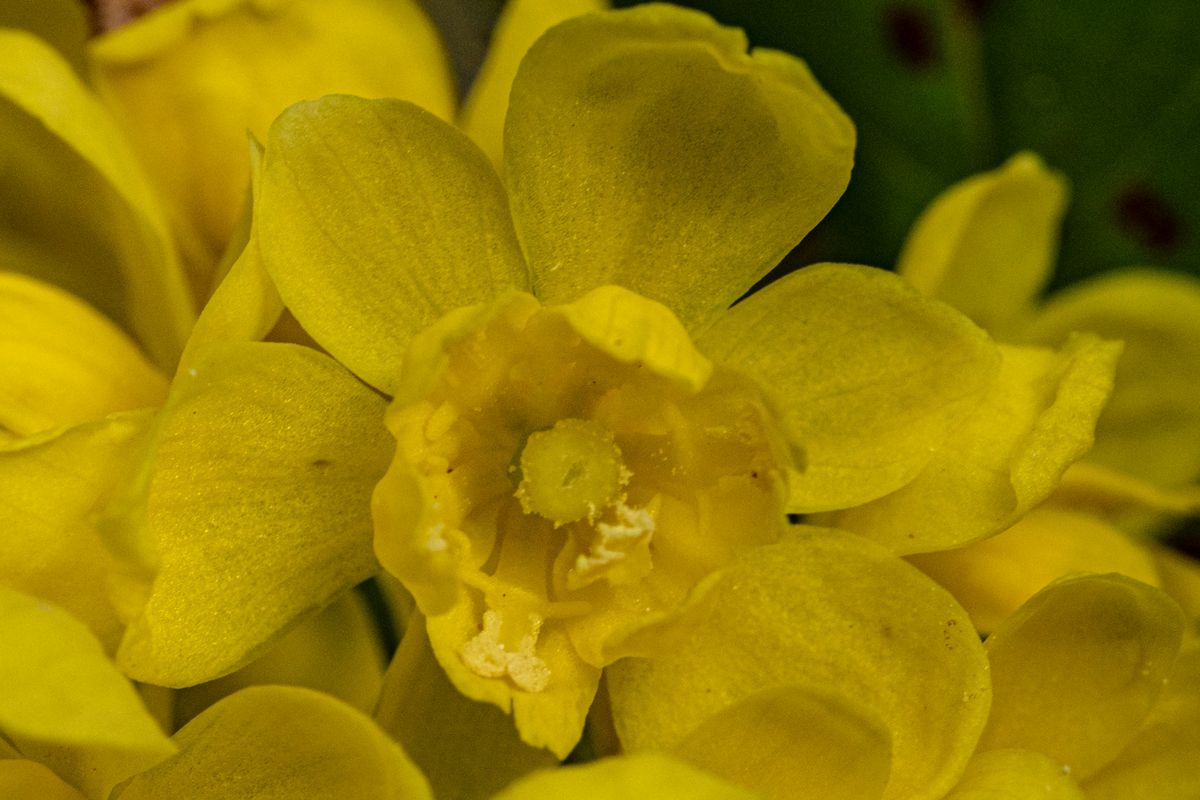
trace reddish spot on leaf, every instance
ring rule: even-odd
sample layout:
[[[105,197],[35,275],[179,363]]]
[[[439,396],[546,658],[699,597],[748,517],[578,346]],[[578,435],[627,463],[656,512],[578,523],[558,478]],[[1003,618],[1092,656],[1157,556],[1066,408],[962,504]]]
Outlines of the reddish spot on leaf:
[[[896,57],[907,67],[917,70],[925,70],[935,67],[940,63],[941,55],[935,26],[927,10],[922,8],[908,5],[896,5],[886,8],[884,22],[888,46]]]
[[[1128,187],[1116,197],[1116,214],[1118,227],[1142,246],[1159,251],[1169,251],[1178,247],[1184,235],[1184,224],[1178,215],[1160,194],[1145,184],[1136,184]]]

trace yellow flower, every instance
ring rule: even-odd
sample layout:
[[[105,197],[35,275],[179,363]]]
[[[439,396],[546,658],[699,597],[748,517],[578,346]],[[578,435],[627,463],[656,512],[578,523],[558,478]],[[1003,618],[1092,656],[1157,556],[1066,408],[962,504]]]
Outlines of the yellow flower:
[[[848,180],[854,131],[801,63],[776,51],[746,51],[743,37],[694,12],[651,6],[568,21],[543,37],[521,64],[506,119],[502,180],[468,137],[409,103],[336,97],[294,105],[274,123],[258,168],[251,241],[202,316],[155,433],[155,448],[126,534],[154,542],[161,557],[144,605],[131,621],[117,655],[123,670],[138,679],[170,686],[195,684],[243,665],[291,624],[376,570],[375,553],[416,595],[434,654],[458,691],[512,712],[524,741],[565,755],[578,738],[602,668],[620,655],[661,651],[734,555],[778,537],[786,511],[813,512],[864,506],[909,491],[881,539],[899,549],[919,544],[928,493],[978,518],[958,532],[939,527],[938,538],[983,536],[1049,492],[1064,467],[1088,445],[1114,352],[1098,340],[1080,340],[1059,354],[1034,348],[1003,354],[965,318],[881,271],[839,264],[807,268],[734,305],[828,210]],[[314,339],[352,372],[310,348],[257,342],[285,304]],[[998,498],[975,504],[978,484]]]

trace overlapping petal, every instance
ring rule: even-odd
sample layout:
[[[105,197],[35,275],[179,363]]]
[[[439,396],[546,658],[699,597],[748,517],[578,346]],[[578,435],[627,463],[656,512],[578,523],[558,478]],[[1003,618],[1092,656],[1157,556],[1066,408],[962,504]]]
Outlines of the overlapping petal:
[[[411,621],[400,647],[387,672],[375,716],[381,727],[399,742],[429,780],[437,797],[484,797],[498,791],[517,778],[535,769],[552,766],[557,761],[548,751],[532,747],[522,742],[509,716],[492,704],[478,702],[465,696],[450,682],[441,666],[434,658],[425,629],[425,620],[418,615]]]
[[[757,796],[746,789],[727,783],[661,754],[643,753],[601,760],[594,763],[540,772],[523,779],[496,796],[493,800],[539,800],[550,797],[561,797],[576,800],[623,800],[630,797],[653,797],[662,800],[752,800]]]
[[[969,762],[960,782],[945,800],[1071,800],[1084,800],[1084,795],[1068,769],[1064,769],[1063,765],[1040,753],[1025,750],[1007,749],[988,751],[977,755]]]
[[[166,378],[150,364],[124,333],[80,300],[52,286],[12,273],[0,273],[0,435],[24,436],[56,427],[92,421],[111,413],[158,406],[166,398]]]
[[[514,81],[505,131],[505,173],[521,242],[533,273],[533,293],[546,302],[569,302],[597,285],[618,284],[669,306],[693,332],[703,329],[784,256],[827,212],[847,184],[855,140],[852,125],[799,60],[771,50],[747,52],[741,31],[719,27],[703,14],[653,4],[610,15],[589,15],[564,22],[530,49]]]
[[[948,307],[922,297],[890,273],[864,267],[828,264],[800,269],[732,308],[699,341],[700,348],[713,359],[750,374],[772,393],[796,450],[797,472],[792,475],[790,505],[795,512],[811,512],[857,505],[891,492],[913,479],[931,461],[960,418],[983,398],[999,367],[999,354],[987,335]]]
[[[130,683],[116,670],[85,626],[57,607],[4,587],[0,589],[0,686],[0,732],[22,756],[45,765],[90,798],[107,798],[110,787],[170,755],[175,749],[144,708]]]
[[[88,59],[100,94],[118,119],[166,203],[198,297],[206,298],[213,288],[213,270],[238,220],[249,172],[245,146],[246,132],[264,138],[271,121],[291,103],[338,92],[368,97],[396,97],[412,100],[448,120],[454,112],[454,90],[447,59],[432,25],[417,3],[410,0],[344,0],[334,6],[320,0],[185,0],[164,5],[118,29],[91,40]]]
[[[453,308],[489,300],[511,288],[527,288],[528,282],[501,184],[485,158],[465,136],[426,112],[400,101],[368,101],[347,97],[331,97],[290,107],[270,129],[255,222],[264,263],[289,309],[320,344],[367,382],[389,393],[393,392],[405,346],[412,335]]]
[[[1095,422],[1110,392],[1120,344],[1081,335],[1070,340],[1059,353],[1038,348],[1003,347],[1003,369],[984,402],[963,420],[922,473],[908,485],[878,500],[833,515],[833,523],[885,544],[900,553],[926,552],[958,546],[1002,531],[1052,493],[1065,469],[1091,447]]]
[[[84,796],[59,778],[48,768],[37,762],[16,758],[0,760],[0,796],[14,800],[84,800]]]
[[[0,237],[5,269],[23,272],[68,289],[135,333],[159,367],[170,367],[178,356],[194,317],[185,278],[175,257],[166,224],[153,193],[130,150],[108,115],[61,56],[35,37],[22,31],[0,30],[0,50],[6,54],[0,65],[0,121],[5,137],[4,182],[0,194],[3,222]]]
[[[1025,334],[1029,340],[1055,346],[1072,331],[1085,330],[1124,341],[1124,353],[1118,365],[1113,395],[1097,425],[1096,445],[1088,457],[1105,465],[1166,486],[1177,486],[1200,478],[1200,280],[1188,276],[1145,269],[1131,269],[1112,273],[1076,286],[1051,298]]]
[[[428,784],[400,747],[363,714],[327,695],[295,687],[253,687],[229,696],[190,722],[173,737],[179,753],[123,784],[110,800],[155,800],[159,798],[252,797],[261,800],[291,800],[300,796],[312,800],[433,800]]]
[[[117,656],[124,670],[142,681],[181,687],[218,677],[248,662],[301,616],[321,608],[340,592],[369,576],[377,567],[370,546],[369,495],[382,473],[390,450],[382,423],[383,400],[328,358],[312,350],[284,344],[240,343],[215,348],[177,379],[159,431],[144,522],[146,535],[155,543],[162,558],[146,604],[127,631]]]
[[[509,0],[504,6],[496,22],[485,58],[472,83],[459,115],[458,124],[484,152],[498,169],[502,166],[503,132],[511,87],[521,60],[530,47],[546,30],[569,18],[609,7],[607,0]]]
[[[1107,522],[1091,514],[1049,503],[1033,510],[1010,528],[993,537],[959,548],[910,556],[909,560],[948,589],[970,614],[977,629],[985,633],[995,630],[1006,618],[1044,587],[1061,577],[1082,572],[1106,573],[1118,572],[1153,586],[1159,583],[1155,561],[1150,551]]]
[[[611,666],[607,673],[614,718],[622,742],[629,751],[675,747],[703,722],[739,700],[757,692],[795,684],[821,686],[874,710],[891,734],[892,764],[885,798],[940,798],[951,786],[968,759],[988,713],[990,689],[984,652],[963,610],[945,592],[908,565],[875,545],[840,531],[804,528],[777,544],[751,549],[724,572],[711,594],[712,614],[687,642],[657,660],[627,659]]]
[[[1035,299],[1049,278],[1057,251],[1059,228],[1066,204],[1065,179],[1045,167],[1037,156],[1027,152],[1016,155],[999,169],[959,182],[934,200],[914,225],[897,264],[897,271],[925,294],[951,304],[986,329],[998,335],[1007,334],[1031,312]]]
[[[110,579],[125,567],[110,554],[98,523],[107,506],[119,493],[119,482],[136,466],[153,421],[147,412],[116,416],[30,439],[0,449],[0,530],[4,530],[4,547],[0,548],[0,583],[63,607],[87,625],[108,652],[114,652],[124,629],[116,605],[109,599]]]
[[[766,798],[821,798],[825,800],[874,800],[883,796],[891,770],[891,734],[877,713],[845,696],[811,686],[791,684],[750,694],[706,719],[673,749],[674,753],[708,772],[754,790]]]
[[[1172,672],[1181,639],[1184,620],[1178,606],[1162,592],[1125,576],[1112,574],[1068,578],[1042,590],[986,640],[994,693],[992,712],[980,742],[980,751],[1015,748],[1040,752],[1069,767],[1076,779],[1085,780],[1120,752],[1131,739],[1156,702]]]

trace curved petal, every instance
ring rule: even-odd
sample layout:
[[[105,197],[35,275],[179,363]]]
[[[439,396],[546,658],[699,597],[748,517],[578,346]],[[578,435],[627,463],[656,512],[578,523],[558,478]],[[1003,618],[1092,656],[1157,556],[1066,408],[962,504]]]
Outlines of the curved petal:
[[[92,798],[105,798],[113,785],[169,756],[175,749],[147,712],[130,683],[119,674],[88,630],[77,620],[54,606],[0,586],[0,686],[0,731],[22,756],[49,766],[62,778]]]
[[[92,421],[111,413],[161,405],[166,396],[167,382],[123,332],[83,302],[57,288],[17,274],[0,272],[0,436],[7,433],[24,436],[52,428]]]
[[[1158,573],[1150,551],[1102,519],[1049,503],[1033,510],[1013,526],[993,537],[959,548],[910,556],[909,560],[944,587],[966,608],[978,630],[985,633],[995,630],[1006,618],[1044,587],[1061,577],[1082,572],[1119,572],[1153,586],[1158,586]]]
[[[86,75],[85,44],[90,34],[87,8],[74,0],[6,0],[0,7],[0,28],[15,28],[29,31],[53,46],[79,75]]]
[[[1089,800],[1158,800],[1162,798],[1183,798],[1200,796],[1200,770],[1195,769],[1200,760],[1200,650],[1193,649],[1180,655],[1169,684],[1140,731],[1124,750],[1084,784]]]
[[[252,687],[231,695],[197,717],[173,737],[180,753],[125,783],[111,800],[156,800],[160,798],[243,797],[258,800],[291,800],[300,796],[312,800],[433,800],[428,784],[400,747],[386,736],[368,717],[326,694],[294,687]]]
[[[564,20],[590,12],[603,10],[609,7],[607,0],[510,0],[504,6],[496,22],[485,58],[472,83],[459,115],[459,125],[484,152],[498,169],[502,166],[503,132],[511,86],[521,61],[530,47],[545,31]]]
[[[986,641],[994,692],[992,715],[980,741],[979,751],[1014,748],[1038,751],[1066,765],[1078,779],[1083,781],[1115,756],[1129,742],[1157,700],[1172,670],[1180,644],[1184,620],[1178,606],[1160,591],[1122,575],[1097,575],[1066,579],[1043,590],[1008,619]]]
[[[167,4],[125,26],[92,40],[88,54],[98,89],[123,126],[171,212],[198,297],[204,300],[212,289],[213,269],[236,225],[249,175],[245,144],[247,131],[262,139],[274,118],[293,102],[335,93],[410,100],[449,120],[454,112],[455,94],[447,60],[434,28],[415,0],[343,0],[334,6],[320,0],[186,0]]]
[[[922,473],[904,488],[868,504],[832,515],[834,524],[876,540],[902,554],[947,549],[986,537],[1009,527],[1027,511],[1050,496],[1067,467],[1091,448],[1094,426],[1110,390],[1120,344],[1082,335],[1070,340],[1060,353],[1034,348],[1002,347],[1004,359],[1001,375],[984,402],[959,425]]]
[[[405,347],[412,335],[451,309],[491,299],[508,289],[529,285],[500,183],[486,159],[465,136],[421,109],[400,101],[371,101],[341,96],[298,104],[282,114],[270,130],[255,221],[264,263],[289,309],[318,342],[362,378],[385,392],[392,393]]]
[[[624,659],[606,671],[616,729],[627,751],[672,748],[713,715],[757,691],[795,684],[819,686],[867,706],[882,719],[892,737],[892,768],[885,798],[939,798],[950,788],[972,752],[989,710],[990,692],[984,651],[964,612],[950,596],[909,565],[869,542],[841,531],[802,528],[778,544],[751,549],[726,570],[710,595],[712,612],[707,624],[672,652],[654,660]]]
[[[14,800],[85,800],[84,796],[59,778],[48,768],[36,762],[18,758],[0,760],[0,796]]]
[[[1124,342],[1124,351],[1117,370],[1113,394],[1097,427],[1096,444],[1088,458],[1155,483],[1173,487],[1200,478],[1200,280],[1189,276],[1146,269],[1132,269],[1111,273],[1075,286],[1059,294],[1046,305],[1027,332],[1030,341],[1058,346],[1072,331],[1088,331]]]
[[[24,272],[62,286],[135,332],[160,368],[174,365],[194,317],[189,293],[153,192],[112,121],[69,66],[50,47],[26,32],[0,31],[0,119],[5,141],[0,207],[4,210],[0,241],[4,269]]]
[[[115,651],[124,627],[109,596],[109,578],[122,566],[109,554],[96,522],[97,515],[117,491],[118,481],[131,472],[140,456],[152,421],[147,412],[113,417],[0,449],[0,530],[4,530],[4,546],[0,548],[0,580],[2,584],[59,605],[85,623],[109,653]]]
[[[399,742],[429,780],[437,797],[487,797],[517,778],[533,770],[554,765],[558,761],[548,751],[531,747],[520,740],[512,718],[493,705],[469,699],[457,690],[433,656],[423,618],[418,614],[412,619],[399,648],[388,670],[374,718],[385,731]]]
[[[383,472],[391,448],[382,421],[384,401],[326,356],[294,345],[245,343],[216,348],[175,382],[159,435],[145,516],[146,534],[156,542],[161,561],[145,607],[129,626],[117,656],[124,671],[139,680],[169,686],[185,686],[216,678],[250,661],[304,615],[324,606],[338,593],[368,577],[378,567],[371,552],[370,491]]]
[[[854,127],[799,60],[775,51],[755,50],[747,56],[741,32],[719,27],[705,14],[658,4],[615,13],[581,16],[553,28],[529,51],[514,81],[505,133],[506,175],[519,234],[533,273],[533,291],[543,302],[568,302],[600,284],[619,284],[669,306],[692,331],[702,330],[783,257],[828,211],[848,182],[854,143]]]
[[[960,782],[945,800],[1054,800],[1084,800],[1084,795],[1068,769],[1061,764],[1040,753],[1024,750],[1007,749],[981,753],[972,758]]]
[[[494,797],[493,800],[543,800],[550,797],[567,798],[574,800],[624,800],[631,797],[652,797],[658,800],[753,800],[757,796],[748,790],[726,783],[665,755],[653,752],[604,759],[590,763],[539,772],[522,779]]]
[[[775,398],[795,447],[798,472],[792,475],[790,504],[794,512],[811,512],[856,505],[891,492],[913,479],[931,459],[959,419],[982,399],[999,366],[999,356],[988,336],[948,306],[920,296],[897,277],[882,270],[848,265],[824,264],[800,269],[745,300],[726,313],[698,342],[705,353],[756,378]]]
[[[937,197],[916,222],[898,260],[897,272],[926,294],[948,303],[997,336],[1010,333],[1015,322],[1026,316],[1049,277],[1058,248],[1059,230],[1067,199],[1066,180],[1046,167],[1036,155],[1023,151],[998,169],[960,181]]]
[[[882,797],[889,778],[891,763],[891,734],[877,713],[837,694],[811,686],[790,685],[756,692],[736,702],[705,720],[673,749],[674,753],[704,770],[751,789],[766,798],[821,798],[825,800],[876,800]]]
[[[322,611],[296,626],[261,657],[232,673],[216,680],[175,691],[173,705],[174,727],[181,726],[221,699],[249,686],[280,685],[304,687],[323,692],[365,713],[370,713],[378,698],[385,665],[383,649],[379,641],[376,626],[365,601],[355,590],[344,594]]]
[[[588,710],[599,686],[601,670],[580,660],[565,629],[556,619],[548,620],[536,636],[536,655],[550,676],[546,686],[538,691],[527,691],[510,682],[493,680],[482,676],[466,664],[461,653],[467,643],[478,638],[485,625],[483,603],[470,591],[448,612],[428,619],[426,625],[434,655],[457,690],[470,699],[491,704],[511,715],[522,741],[531,747],[547,749],[560,759],[566,758],[581,738]]]

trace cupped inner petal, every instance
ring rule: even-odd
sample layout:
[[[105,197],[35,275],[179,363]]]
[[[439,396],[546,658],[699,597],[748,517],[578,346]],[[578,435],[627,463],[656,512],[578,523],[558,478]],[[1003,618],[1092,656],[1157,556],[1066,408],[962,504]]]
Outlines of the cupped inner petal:
[[[719,27],[707,16],[662,4],[615,13],[580,16],[551,29],[527,54],[513,84],[505,132],[505,175],[521,240],[533,274],[533,293],[545,302],[568,302],[601,284],[619,284],[671,307],[689,329],[699,332],[781,259],[828,211],[848,182],[854,143],[854,127],[800,61],[781,53],[757,50],[748,55],[742,32]]]
[[[489,307],[455,311],[414,340],[387,423],[397,440],[396,457],[374,495],[377,553],[384,566],[403,580],[427,615],[435,651],[461,690],[506,708],[511,701],[520,727],[522,703],[553,689],[561,678],[544,653],[552,641],[565,643],[570,658],[595,671],[622,654],[622,643],[646,624],[661,624],[689,603],[693,587],[745,547],[775,539],[782,528],[787,449],[756,389],[743,379],[712,367],[691,345],[680,324],[661,305],[609,286],[564,307],[543,307],[530,295],[514,294]]]

